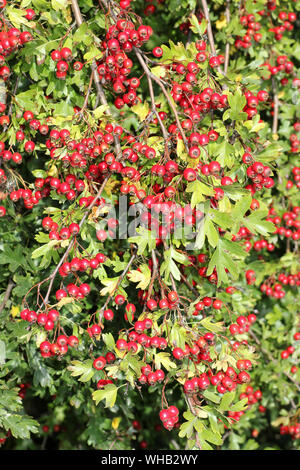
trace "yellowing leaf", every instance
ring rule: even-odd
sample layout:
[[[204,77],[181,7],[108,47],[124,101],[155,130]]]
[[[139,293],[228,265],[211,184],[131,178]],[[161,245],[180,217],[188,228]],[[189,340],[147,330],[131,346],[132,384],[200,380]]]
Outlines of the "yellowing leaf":
[[[115,430],[117,430],[122,419],[121,417],[114,417],[112,420],[112,428]]]
[[[154,355],[155,357],[155,365],[157,369],[161,369],[161,364],[165,369],[169,371],[173,368],[175,368],[177,367],[175,363],[170,359],[170,354],[165,352],[161,352],[159,353]]]
[[[67,304],[74,302],[75,299],[72,297],[65,297],[61,299],[56,305],[56,306],[58,309]]]
[[[128,278],[133,282],[137,282],[138,283],[136,287],[145,290],[148,285],[149,285],[151,277],[151,272],[147,265],[144,264],[144,265],[139,266],[141,271],[135,270],[132,271],[128,274]]]
[[[116,289],[119,278],[120,277],[116,277],[109,279],[109,278],[101,280],[101,283],[105,285],[107,287],[102,288],[100,291],[100,295],[103,296],[107,295],[107,294],[111,295],[115,290]]]
[[[219,19],[219,20],[216,21],[216,27],[218,30],[222,29],[227,26],[227,21],[224,14],[222,14]]]
[[[106,183],[105,188],[105,193],[106,191],[107,195],[111,195],[115,188],[119,185],[120,185],[120,182],[116,180],[110,180]]]
[[[10,309],[10,313],[14,319],[18,314],[19,314],[20,310],[19,306],[12,306],[11,311]]]
[[[151,71],[153,74],[154,75],[159,78],[163,78],[166,74],[166,69],[164,67],[160,66],[156,66],[152,68]]]
[[[105,113],[109,108],[110,107],[106,104],[99,106],[93,111],[93,116],[94,114],[95,119],[98,119],[104,115]]]
[[[150,110],[149,105],[146,101],[144,103],[140,102],[136,105],[132,106],[131,109],[135,114],[137,114],[141,121],[144,121],[147,116],[148,116]]]
[[[177,143],[177,154],[182,160],[187,161],[188,157],[188,155],[185,148],[184,143],[182,139],[178,138]]]

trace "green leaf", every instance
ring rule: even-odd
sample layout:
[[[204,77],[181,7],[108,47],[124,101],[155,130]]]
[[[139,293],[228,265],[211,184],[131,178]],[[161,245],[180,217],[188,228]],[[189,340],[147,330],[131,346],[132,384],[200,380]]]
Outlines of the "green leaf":
[[[113,335],[110,333],[103,333],[102,335],[102,339],[104,342],[108,350],[113,351],[114,351],[115,347],[115,341]]]
[[[128,241],[131,243],[135,243],[137,245],[138,249],[137,254],[139,255],[144,254],[148,246],[149,253],[150,252],[156,248],[156,239],[153,235],[152,231],[148,230],[143,227],[139,227],[135,230],[139,235],[131,237]]]
[[[140,289],[145,290],[149,284],[151,279],[151,272],[149,268],[146,264],[143,264],[139,266],[139,270],[133,270],[128,273],[128,279],[132,282],[138,283],[135,287]]]
[[[236,120],[239,121],[247,119],[247,113],[243,112],[242,111],[245,106],[247,102],[246,98],[245,97],[239,89],[233,94],[231,93],[228,94],[228,102],[230,107],[230,111],[229,115],[232,120]]]
[[[203,201],[205,201],[206,197],[205,199],[204,195],[210,196],[214,196],[214,192],[213,188],[203,183],[198,180],[196,180],[187,184],[186,192],[191,193],[192,193],[191,204],[192,208],[196,207],[197,204]]]
[[[205,390],[202,394],[204,397],[216,404],[220,403],[220,397],[216,394],[207,390]]]
[[[200,321],[200,324],[209,331],[214,332],[219,332],[223,330],[224,329],[223,322],[211,322],[211,319],[213,319],[213,316],[209,316],[204,318]]]
[[[235,389],[234,391],[228,392],[226,392],[223,396],[220,404],[218,408],[219,411],[227,411],[231,410],[231,405],[234,399],[236,393]]]
[[[59,243],[58,240],[51,240],[46,244],[41,246],[33,251],[31,256],[33,260],[34,259],[38,258],[44,255],[48,252],[56,245]]]
[[[189,18],[190,24],[191,22],[190,28],[195,34],[199,34],[202,38],[202,36],[206,30],[207,26],[207,21],[204,17],[202,20],[200,25],[198,19],[195,14],[194,14]]]
[[[166,370],[170,371],[172,368],[176,368],[177,367],[175,363],[170,359],[170,354],[166,352],[159,352],[161,353],[154,354],[155,365],[157,369],[160,369],[162,365]]]
[[[253,233],[259,233],[264,236],[269,235],[267,234],[271,232],[275,232],[276,228],[274,224],[271,222],[264,220],[263,219],[268,215],[268,211],[262,210],[257,210],[252,213],[249,217],[244,218],[243,221],[244,225]]]
[[[161,264],[160,273],[163,277],[164,274],[166,282],[169,278],[170,274],[177,280],[179,281],[181,279],[181,275],[179,270],[174,260],[182,264],[187,265],[188,261],[187,257],[183,254],[175,250],[172,245],[170,249],[165,251],[164,254],[164,262]]]
[[[71,361],[71,365],[66,368],[70,371],[71,371],[71,376],[75,377],[79,377],[78,381],[83,382],[88,382],[94,375],[95,371],[93,367],[93,363],[92,360],[87,360],[82,362],[80,361],[74,360],[76,361]]]
[[[237,404],[231,405],[230,410],[235,412],[237,411],[241,411],[247,409],[248,405],[248,398],[244,398],[236,403]]]
[[[217,244],[219,239],[219,235],[213,223],[209,217],[206,217],[205,219],[204,228],[205,234],[207,238],[209,243],[212,247],[216,247]]]
[[[114,405],[116,401],[118,388],[120,388],[121,387],[117,387],[113,384],[109,384],[108,386],[107,384],[103,390],[97,390],[92,393],[92,397],[93,399],[96,403],[96,405],[98,405],[100,401],[105,400],[105,408],[112,408]]]
[[[219,435],[208,429],[206,429],[201,432],[200,437],[205,440],[219,446],[223,444],[223,440],[222,439]]]
[[[213,271],[215,267],[217,272],[218,278],[218,286],[223,282],[228,282],[228,277],[226,271],[227,268],[233,279],[238,279],[239,271],[237,263],[233,260],[232,255],[234,254],[239,256],[246,253],[239,245],[233,245],[231,241],[219,239],[218,244],[213,254],[209,263],[207,271],[207,275],[210,275]]]

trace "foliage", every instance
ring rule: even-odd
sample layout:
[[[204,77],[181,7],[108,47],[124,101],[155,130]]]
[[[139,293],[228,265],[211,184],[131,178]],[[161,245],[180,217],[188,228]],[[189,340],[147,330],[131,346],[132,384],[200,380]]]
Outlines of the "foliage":
[[[206,1],[182,0],[162,1],[27,0],[2,2],[0,6],[1,35],[0,96],[0,266],[0,443],[4,449],[223,449],[299,449],[299,373],[300,198],[299,131],[299,2],[291,0],[246,2],[216,0],[210,3],[209,20]]]

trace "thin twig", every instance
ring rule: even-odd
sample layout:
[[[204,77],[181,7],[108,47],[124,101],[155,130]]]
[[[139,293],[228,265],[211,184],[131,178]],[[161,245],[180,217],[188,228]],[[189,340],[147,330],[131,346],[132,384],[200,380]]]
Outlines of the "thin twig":
[[[105,94],[101,85],[96,63],[94,59],[91,64],[93,79],[97,93],[97,98],[101,103],[102,105],[106,106],[106,113],[112,118],[112,114],[109,108],[106,98]],[[82,26],[83,19],[77,0],[71,0],[71,4],[74,16],[78,27]],[[118,137],[114,134],[114,140],[117,156],[121,156],[121,148],[120,143]]]
[[[279,107],[279,103],[276,84],[274,77],[272,77],[272,86],[274,98],[273,118],[272,129],[272,134],[275,135],[277,134],[278,128],[278,119]]]
[[[1,313],[5,307],[8,300],[10,296],[10,294],[12,290],[15,285],[15,283],[10,279],[7,286],[5,293],[4,298],[0,306],[0,315]]]
[[[230,44],[228,40],[225,47],[225,51],[224,70],[224,74],[226,75],[228,70],[229,60],[230,48]],[[227,25],[229,24],[230,20],[230,0],[227,0],[226,3],[225,16]]]
[[[149,77],[158,84],[166,98],[171,108],[175,118],[177,125],[178,128],[181,134],[185,147],[188,153],[188,143],[183,129],[180,122],[178,114],[173,102],[170,97],[164,85],[161,80],[157,77],[150,71],[141,54],[139,50],[135,47],[134,46],[134,51],[141,65],[147,76],[148,77]]]

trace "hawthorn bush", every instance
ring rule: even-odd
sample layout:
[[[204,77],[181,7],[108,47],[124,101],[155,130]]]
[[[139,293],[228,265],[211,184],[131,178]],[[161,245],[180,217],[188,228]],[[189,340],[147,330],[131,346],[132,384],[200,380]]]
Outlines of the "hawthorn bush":
[[[0,357],[0,442],[3,449],[299,449],[300,428],[299,409],[300,374],[298,369],[300,332],[299,303],[300,268],[299,249],[300,228],[299,95],[300,86],[299,1],[177,0],[28,0],[16,1],[0,0],[0,232],[1,236]]]

